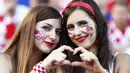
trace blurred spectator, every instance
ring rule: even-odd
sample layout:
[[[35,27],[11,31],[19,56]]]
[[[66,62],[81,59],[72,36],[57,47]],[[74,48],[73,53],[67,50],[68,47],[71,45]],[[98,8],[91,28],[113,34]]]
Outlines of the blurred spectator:
[[[98,5],[105,19],[107,11],[107,6],[108,0],[94,0]]]
[[[4,6],[6,14],[5,12],[5,14],[11,17],[14,21],[16,25],[17,26],[18,26],[24,17],[27,13],[29,9],[29,8],[23,5],[17,4],[17,0],[4,0]]]
[[[14,33],[16,28],[14,23],[12,19],[8,16],[0,16],[0,53],[2,51],[8,42],[11,38]]]
[[[73,0],[31,0],[29,1],[30,7],[33,7],[39,4],[42,4],[50,6],[56,9],[61,13],[67,4],[71,1]]]
[[[4,5],[4,1],[2,0],[0,0],[0,15],[3,15],[5,12]]]
[[[17,27],[20,23],[26,14],[28,12],[29,8],[22,5],[17,5],[17,0],[1,0],[1,3],[0,8],[2,6],[1,10],[3,11],[0,11],[1,12],[2,12],[4,13],[0,13],[0,52],[4,49],[7,43],[9,43],[9,41],[14,33]]]
[[[63,10],[70,1],[73,1],[71,0],[49,0],[49,1],[48,5],[53,7],[59,11],[61,14]]]
[[[49,5],[48,4],[48,0],[29,0],[29,4],[31,8],[39,4]]]
[[[128,13],[129,15],[128,9],[128,5],[126,1],[122,0],[123,1],[118,1],[114,3],[111,13],[112,13],[112,19],[109,24],[109,29],[108,36],[109,34],[110,47],[111,47],[113,51],[118,52],[124,52],[125,50],[129,51],[130,51],[130,24],[128,22]],[[129,53],[130,53],[130,52],[126,52]],[[129,47],[129,50],[128,49]]]

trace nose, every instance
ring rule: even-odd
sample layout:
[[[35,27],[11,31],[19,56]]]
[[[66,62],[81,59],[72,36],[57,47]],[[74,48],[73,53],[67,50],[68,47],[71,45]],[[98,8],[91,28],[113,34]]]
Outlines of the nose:
[[[49,35],[49,38],[52,40],[50,41],[55,41],[56,37],[56,33],[55,30],[52,30]]]
[[[76,27],[75,26],[74,33],[75,36],[80,36],[81,35],[81,31],[80,28]]]

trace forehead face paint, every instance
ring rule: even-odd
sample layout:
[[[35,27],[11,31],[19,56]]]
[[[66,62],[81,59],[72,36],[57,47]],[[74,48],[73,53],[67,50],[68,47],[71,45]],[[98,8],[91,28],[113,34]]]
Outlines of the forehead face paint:
[[[72,38],[74,37],[74,34],[70,32],[68,32],[69,37]]]
[[[39,40],[40,40],[40,39],[45,37],[46,32],[44,31],[35,30],[34,35],[35,38]]]
[[[92,27],[93,26],[87,25],[86,24],[86,28],[87,34],[88,32],[91,38],[94,33],[94,31]]]

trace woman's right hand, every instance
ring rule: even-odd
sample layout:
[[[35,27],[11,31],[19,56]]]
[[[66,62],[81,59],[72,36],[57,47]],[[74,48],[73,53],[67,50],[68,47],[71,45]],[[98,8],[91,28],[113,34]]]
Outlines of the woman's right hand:
[[[71,52],[73,52],[73,49],[71,47],[67,46],[63,45],[65,46],[62,46],[59,48],[55,50],[54,50],[43,60],[42,65],[45,69],[53,69],[61,65],[71,65],[71,62],[68,60],[66,60],[66,56],[67,58],[66,54],[63,53],[63,51],[67,50]]]

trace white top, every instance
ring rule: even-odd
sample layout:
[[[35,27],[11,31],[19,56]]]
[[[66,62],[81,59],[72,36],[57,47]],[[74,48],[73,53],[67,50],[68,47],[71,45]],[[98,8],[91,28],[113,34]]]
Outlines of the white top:
[[[110,71],[108,72],[113,73],[114,69],[114,60],[115,58],[119,53],[120,52],[116,52],[113,59],[112,60],[112,61],[109,65],[109,69]]]

